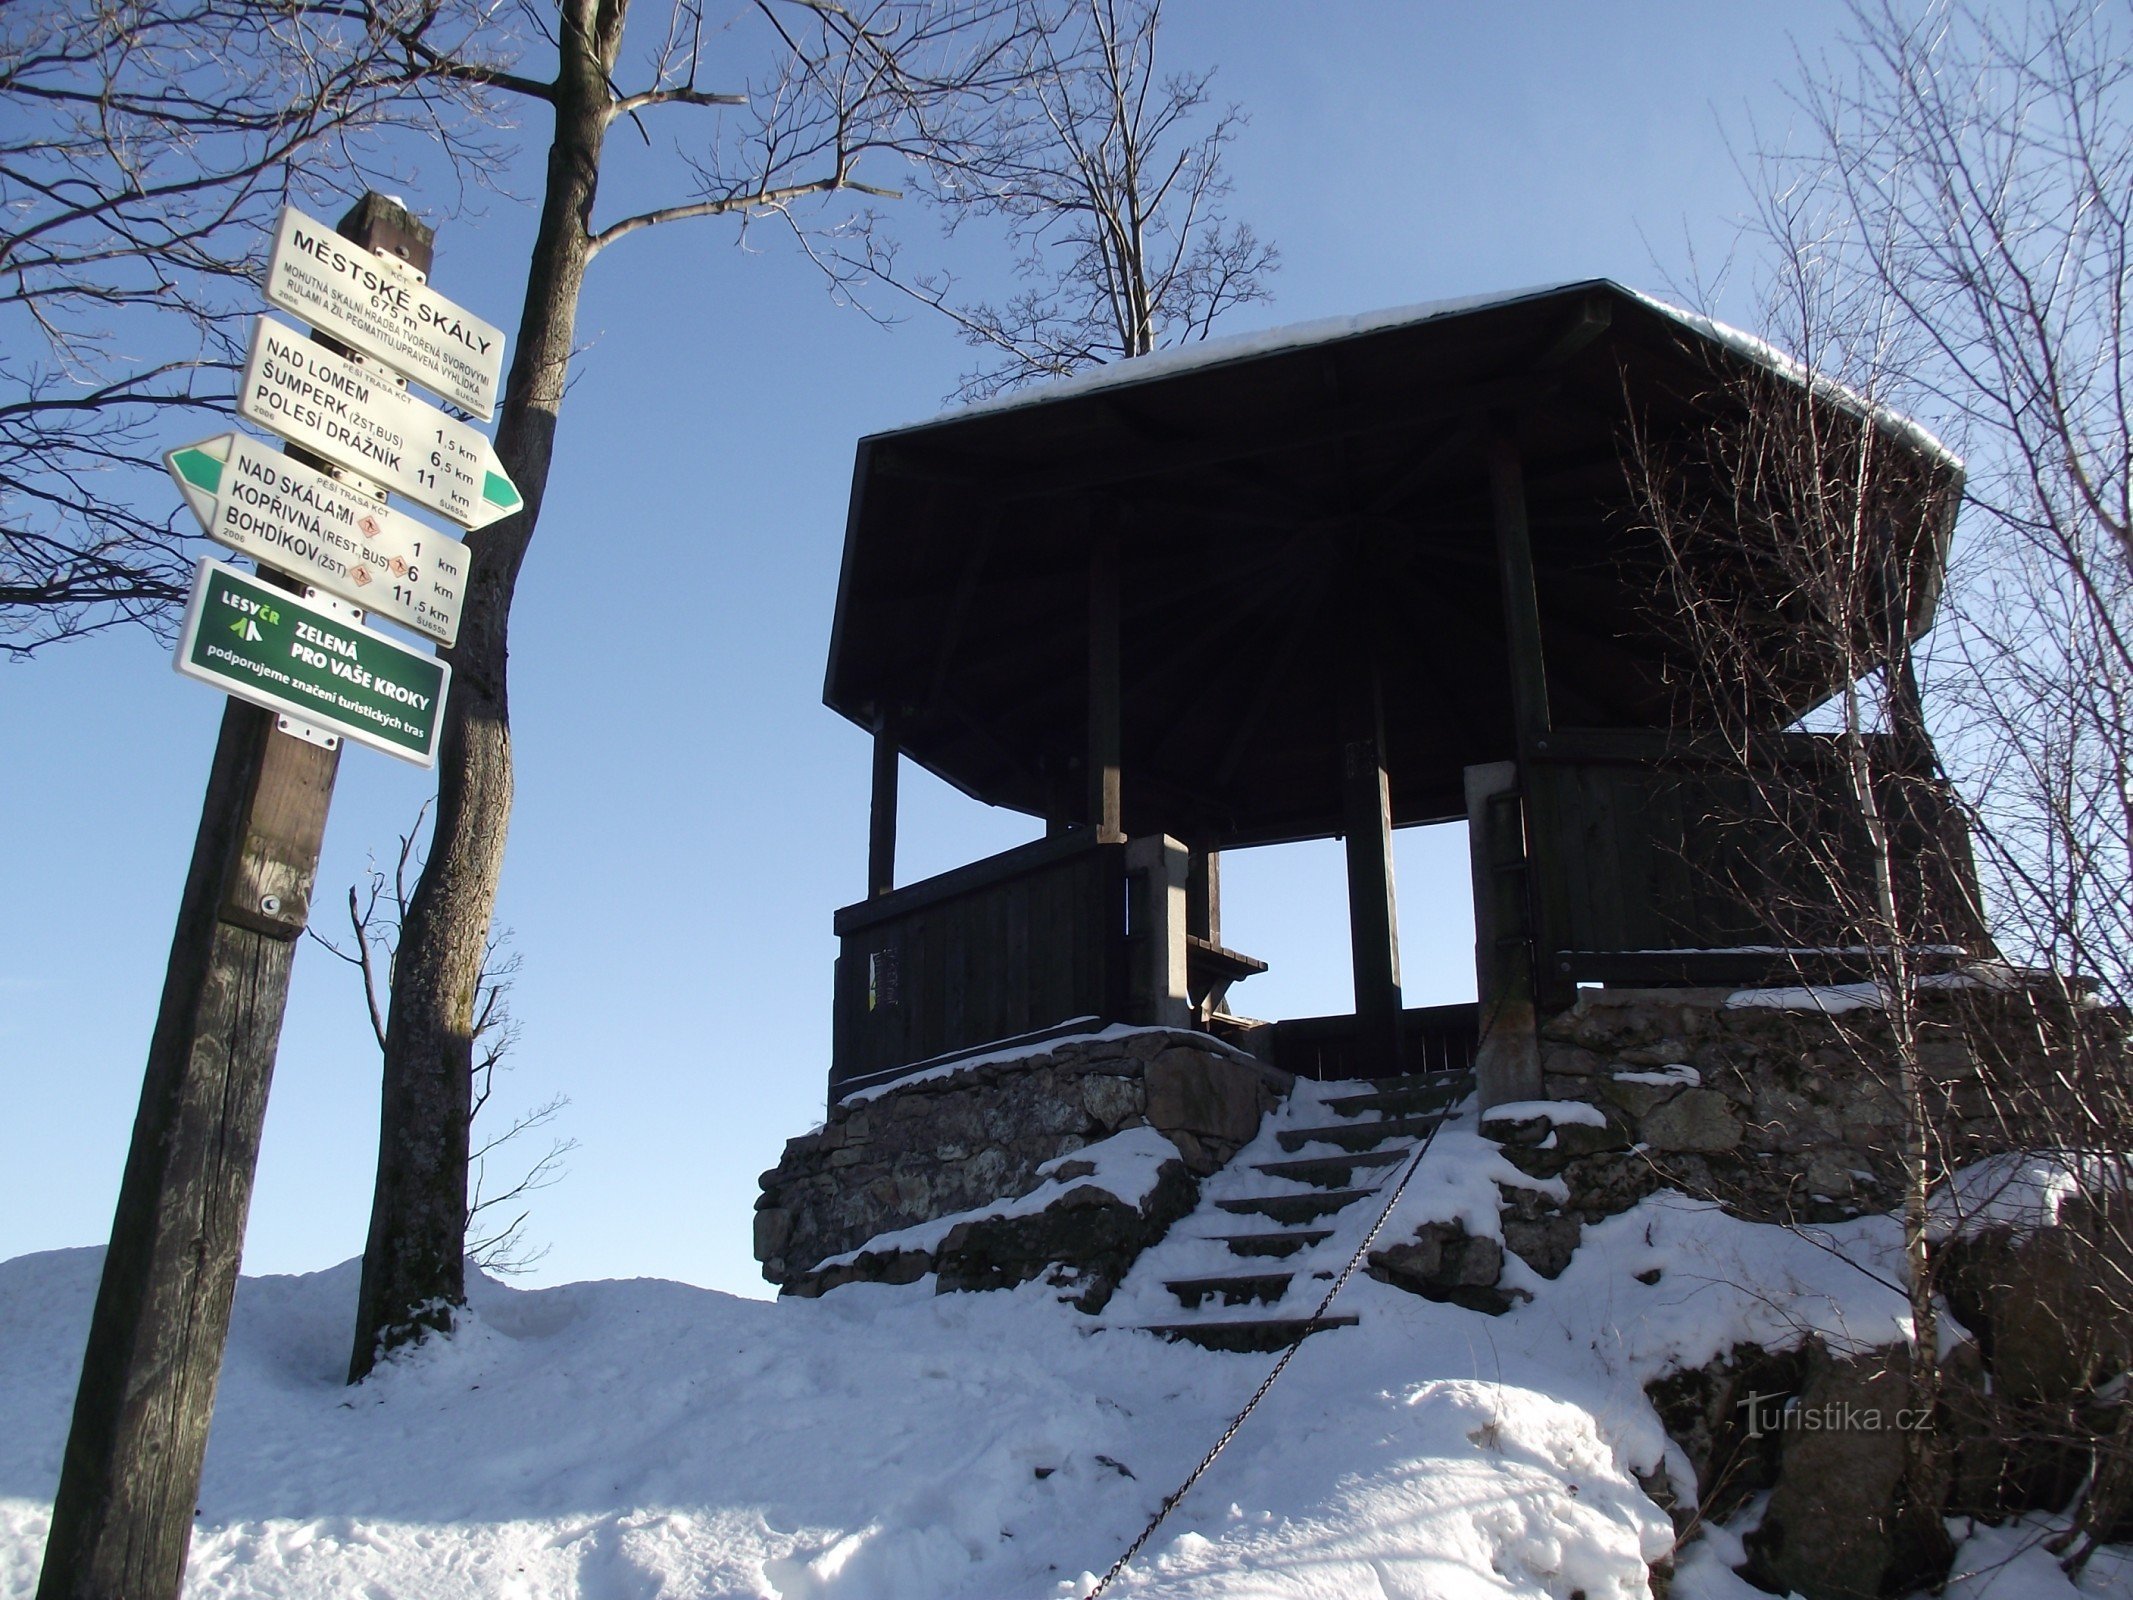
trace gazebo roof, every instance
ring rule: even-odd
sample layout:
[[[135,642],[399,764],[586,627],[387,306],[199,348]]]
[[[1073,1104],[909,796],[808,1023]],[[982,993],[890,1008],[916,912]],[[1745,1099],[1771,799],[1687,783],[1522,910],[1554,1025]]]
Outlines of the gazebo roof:
[[[1728,377],[1758,371],[1799,378],[1770,346],[1600,279],[1215,341],[1101,369],[860,441],[825,691],[826,704],[865,727],[887,713],[903,752],[976,799],[1042,816],[1063,788],[1085,738],[1089,553],[1100,531],[1116,530],[1121,559],[1122,811],[1128,834],[1162,831],[1210,848],[1330,834],[1342,813],[1329,749],[1358,651],[1374,656],[1383,687],[1384,750],[1397,824],[1464,815],[1462,768],[1512,754],[1513,724],[1486,446],[1507,429],[1522,456],[1549,692],[1560,725],[1666,728],[1679,700],[1679,646],[1654,614],[1656,563],[1628,490],[1623,457],[1630,419],[1655,440],[1689,436],[1723,414]],[[1933,481],[1959,474],[1960,464],[1919,428],[1881,412],[1877,427]],[[1808,666],[1782,685],[1771,725],[1789,722],[1838,686]],[[1915,583],[1914,628],[1929,622],[1934,580]],[[1853,397],[1825,385],[1820,398],[1858,414]]]

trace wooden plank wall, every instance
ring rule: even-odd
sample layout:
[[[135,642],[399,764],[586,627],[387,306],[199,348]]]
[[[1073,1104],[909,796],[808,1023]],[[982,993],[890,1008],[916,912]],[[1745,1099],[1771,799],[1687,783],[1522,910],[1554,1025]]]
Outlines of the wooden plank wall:
[[[1080,832],[1004,854],[838,912],[839,953],[835,973],[831,1091],[854,1078],[1033,1031],[1080,1015],[1126,1021],[1125,844]]]
[[[1538,930],[1539,955],[1558,982],[1751,978],[1783,956],[1657,958],[1651,952],[1718,952],[1754,946],[1834,951],[1866,938],[1845,903],[1865,904],[1871,857],[1836,741],[1797,733],[1768,741],[1763,773],[1666,745],[1664,736],[1557,730],[1549,756],[1528,762],[1526,782],[1559,825],[1552,847],[1533,869],[1556,885],[1557,923]],[[1932,784],[1891,777],[1882,805],[1908,822],[1896,835],[1910,938],[1989,950],[1974,915],[1975,887],[1960,816],[1951,805],[1935,804]],[[1888,770],[1894,747],[1877,738],[1876,765]],[[1833,894],[1826,874],[1832,869],[1846,889]]]

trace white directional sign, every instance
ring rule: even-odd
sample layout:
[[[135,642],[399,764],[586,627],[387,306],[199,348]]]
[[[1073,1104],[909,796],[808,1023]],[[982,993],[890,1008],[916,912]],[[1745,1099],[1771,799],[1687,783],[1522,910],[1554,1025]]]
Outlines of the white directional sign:
[[[292,208],[283,210],[264,287],[268,302],[377,359],[485,420],[493,415],[505,344],[503,332],[424,285],[411,271],[351,242],[332,228]]]
[[[165,461],[208,538],[247,554],[448,646],[456,641],[467,556],[460,542],[246,435],[232,433],[167,452]]]
[[[264,316],[258,322],[238,399],[239,414],[320,455],[469,528],[478,528],[521,509],[522,498],[499,462],[486,435],[400,388],[388,373],[337,356]]]

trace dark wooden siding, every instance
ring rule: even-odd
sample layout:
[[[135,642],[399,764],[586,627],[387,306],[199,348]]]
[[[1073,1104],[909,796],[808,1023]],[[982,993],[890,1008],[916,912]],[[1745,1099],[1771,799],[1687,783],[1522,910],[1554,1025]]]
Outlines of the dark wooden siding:
[[[884,1071],[1031,1032],[1080,1016],[1115,1022],[1126,1019],[1125,845],[1078,832],[1028,845],[838,911],[831,1090]]]
[[[1795,733],[1759,741],[1751,762],[1669,741],[1665,735],[1557,730],[1526,768],[1539,956],[1552,982],[1744,980],[1769,972],[1843,972],[1861,965],[1854,951],[1871,938],[1872,859],[1842,750],[1835,738]],[[1977,919],[1975,881],[1960,813],[1929,772],[1904,772],[1892,742],[1876,736],[1869,749],[1879,803],[1892,825],[1899,918],[1909,941],[1982,953],[1991,947]]]

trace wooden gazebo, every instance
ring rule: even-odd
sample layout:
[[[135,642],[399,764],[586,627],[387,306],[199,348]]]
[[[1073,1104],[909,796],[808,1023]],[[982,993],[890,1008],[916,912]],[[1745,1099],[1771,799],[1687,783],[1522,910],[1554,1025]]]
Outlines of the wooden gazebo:
[[[1499,1098],[1530,1084],[1533,1016],[1568,1004],[1578,983],[1739,981],[1771,966],[1767,921],[1712,869],[1729,800],[1722,772],[1683,782],[1684,640],[1655,607],[1657,565],[1625,473],[1626,438],[1687,439],[1726,423],[1730,376],[1784,371],[1767,349],[1603,280],[1273,333],[1129,362],[859,443],[824,701],[875,738],[869,898],[840,910],[832,1095],[943,1059],[1092,1019],[1213,1026],[1293,1071],[1381,1076],[1462,1059],[1488,1033]],[[1236,847],[1335,835],[1346,841],[1356,1011],[1253,1029],[1226,1019],[1224,991],[1261,966],[1221,945],[1218,856]],[[1392,828],[1464,817],[1473,832],[1482,1009],[1402,1010],[1391,863]],[[977,799],[1045,819],[1044,839],[913,885],[894,884],[896,775],[905,756]],[[1759,715],[1776,735],[1842,685],[1828,663],[1805,658],[1765,674]],[[1926,494],[1952,504],[1961,468],[1916,431],[1876,416]],[[1902,550],[1910,629],[1929,625],[1946,533]],[[1831,756],[1826,741],[1791,733],[1771,742],[1777,759],[1807,770]]]

